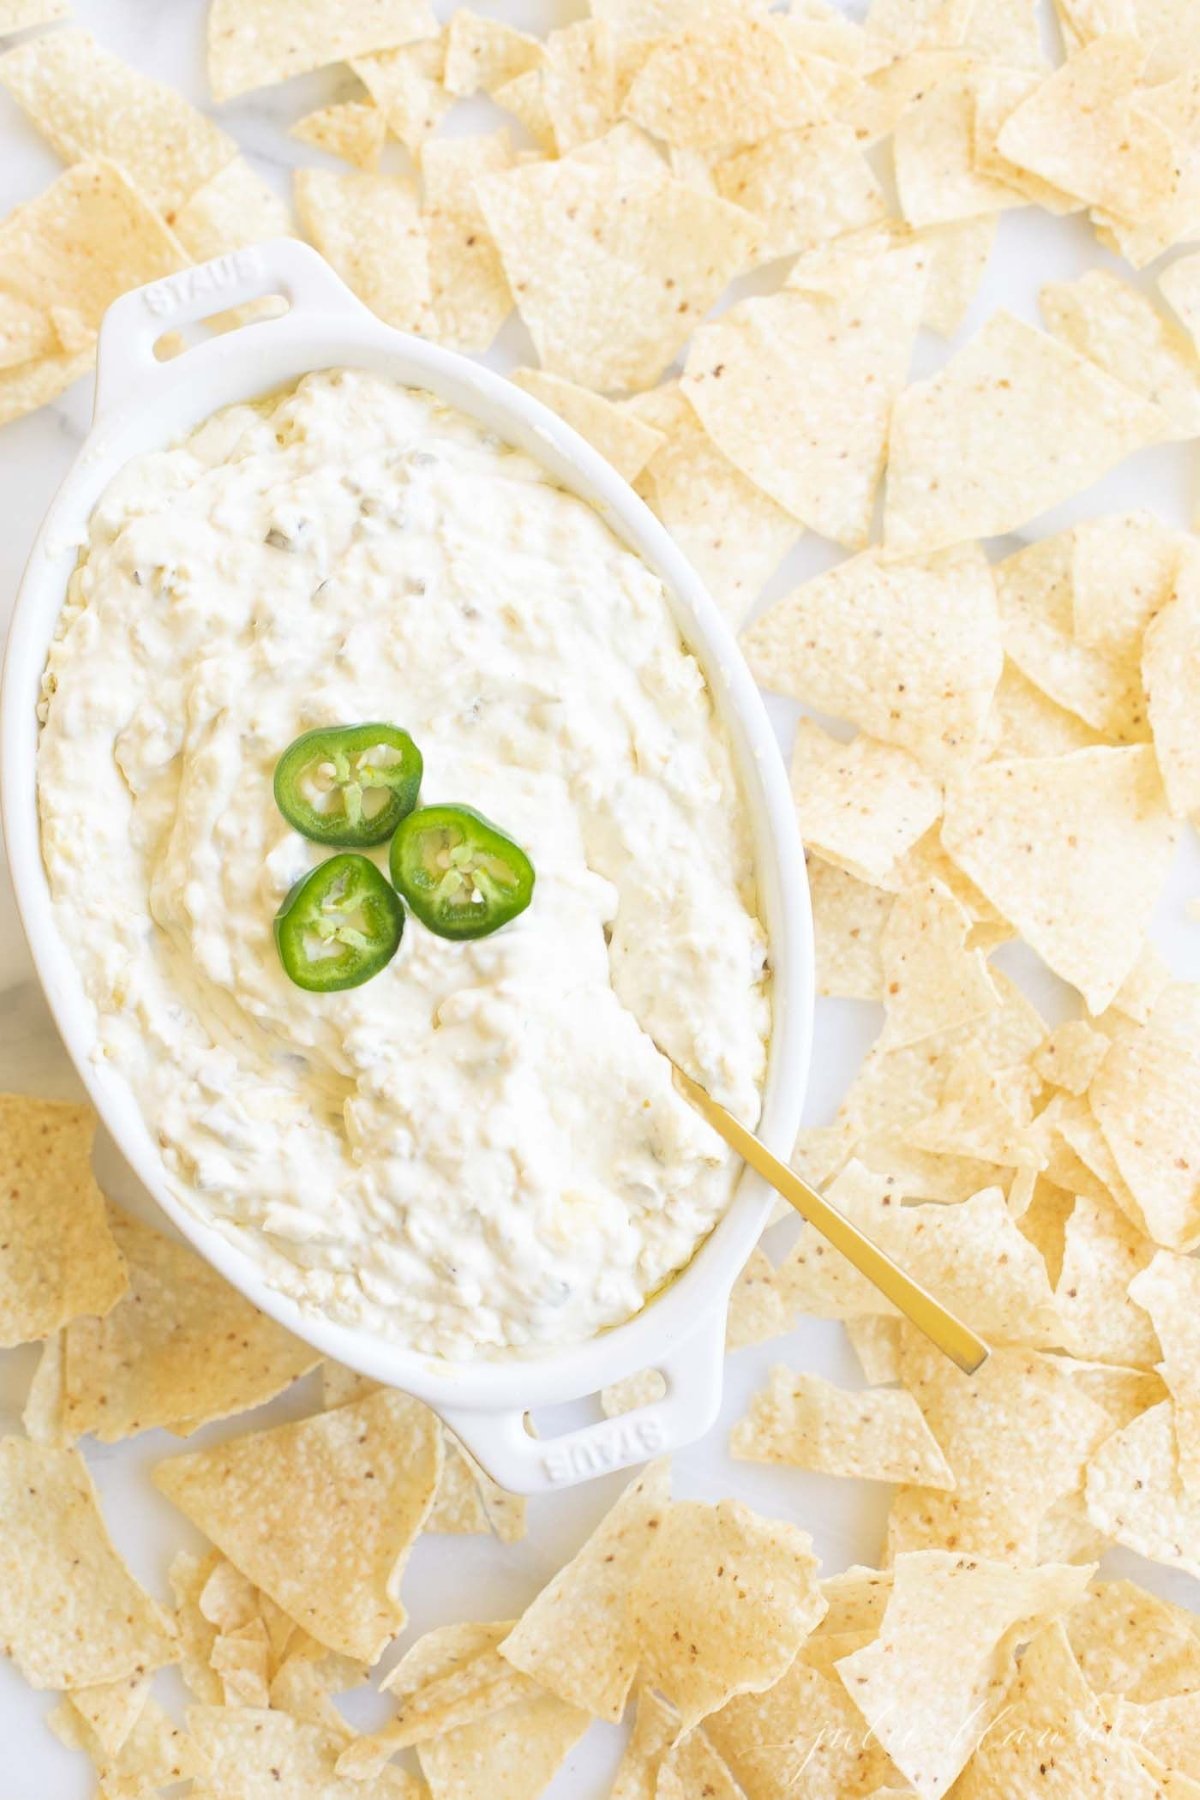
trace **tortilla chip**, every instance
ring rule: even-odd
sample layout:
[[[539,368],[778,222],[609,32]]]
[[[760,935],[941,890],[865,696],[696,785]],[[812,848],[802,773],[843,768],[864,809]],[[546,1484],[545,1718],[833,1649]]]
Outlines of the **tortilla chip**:
[[[866,1382],[872,1386],[887,1384],[899,1380],[899,1320],[881,1316],[866,1315],[843,1320],[844,1327]]]
[[[208,13],[207,35],[209,80],[214,101],[221,103],[243,93],[282,82],[308,71],[437,36],[439,27],[428,0],[307,0],[300,17],[289,0],[213,0]]]
[[[69,15],[70,8],[66,0],[0,0],[0,36],[48,23]]]
[[[117,1756],[129,1738],[147,1702],[153,1675],[144,1671],[124,1677],[119,1681],[74,1690],[68,1703],[77,1713],[103,1755],[109,1758]]]
[[[884,195],[849,126],[834,122],[776,134],[717,164],[713,172],[719,194],[761,219],[764,227],[757,250],[763,262],[798,253],[859,228],[883,223],[888,216]]]
[[[1093,747],[1103,741],[1100,735],[1085,724],[1077,714],[1060,706],[1029,680],[1013,662],[1006,660],[985,728],[985,738],[992,759],[1005,760],[1060,756],[1077,749]]]
[[[959,1205],[903,1205],[884,1179],[851,1161],[829,1188],[827,1197],[947,1305],[969,1319],[982,1334],[1007,1342],[1054,1341],[1056,1320],[1053,1298],[1041,1259],[1010,1218],[1000,1189],[987,1189]],[[795,1310],[833,1319],[893,1312],[890,1304],[840,1253],[809,1229],[798,1239],[779,1270],[779,1285]]]
[[[1181,1800],[1191,1800],[1188,1790],[1196,1788],[1190,1772],[1200,1767],[1200,1694],[1194,1692],[1169,1696],[1140,1706],[1121,1699],[1112,1709],[1112,1717],[1118,1732],[1126,1735],[1153,1781],[1149,1790],[1156,1798],[1160,1794]],[[1168,1770],[1169,1779],[1161,1779]]]
[[[836,1677],[809,1666],[802,1652],[768,1691],[739,1695],[705,1721],[705,1731],[749,1796],[785,1795],[788,1800],[829,1800],[830,1795],[865,1796],[898,1772]]]
[[[513,115],[527,131],[540,151],[552,158],[558,154],[553,125],[546,105],[542,69],[535,66],[495,89],[492,96],[496,104]],[[538,160],[537,151],[531,153],[533,160]]]
[[[541,43],[502,20],[477,14],[460,6],[451,14],[446,32],[444,83],[448,92],[457,97],[466,97],[482,90],[492,94],[499,88],[541,65],[545,55]]]
[[[789,290],[745,300],[696,332],[686,362],[682,386],[712,438],[735,465],[804,525],[852,548],[862,548],[868,537],[876,487],[883,472],[890,406],[905,382],[924,303],[927,253],[916,243],[897,247],[881,258],[870,281],[843,304]]]
[[[352,58],[351,66],[384,116],[388,131],[415,154],[454,102],[441,81],[444,64],[444,46],[440,38],[426,38],[369,56]]]
[[[669,173],[681,180],[686,180],[676,167],[678,156],[672,157],[669,171],[661,149],[648,134],[627,120],[621,120],[597,137],[580,145],[571,153],[573,160],[595,166],[609,167],[630,175],[639,174],[661,179]],[[715,196],[715,187],[710,181],[706,191]]]
[[[288,235],[294,230],[289,205],[240,157],[236,157],[200,187],[176,211],[173,222],[177,237],[192,258],[203,260],[268,238]],[[245,314],[249,307],[237,310]]]
[[[1107,1006],[1137,959],[1143,935],[1172,862],[1176,831],[1167,813],[1152,750],[1142,746],[1083,750],[1060,757],[977,766],[948,792],[942,834],[945,847],[1056,973],[1079,989],[1093,1014]]]
[[[613,36],[606,22],[591,18],[550,31],[543,46],[542,93],[559,155],[564,155],[603,134],[615,123],[618,111],[616,86],[617,78]]]
[[[1160,999],[1147,1026],[1117,1037],[1090,1091],[1092,1109],[1122,1177],[1128,1185],[1151,1237],[1166,1248],[1187,1252],[1200,1242],[1200,1126],[1194,1101],[1200,1058],[1200,1037],[1192,988],[1169,989]]]
[[[960,1800],[992,1800],[1001,1793],[1008,1800],[1024,1800],[1045,1790],[1048,1767],[1064,1794],[1108,1794],[1126,1800],[1156,1800],[1160,1790],[1140,1766],[1132,1748],[1109,1730],[1105,1715],[1077,1665],[1060,1621],[1044,1627],[1028,1646],[1004,1696],[1002,1716],[982,1740],[954,1789]]]
[[[913,563],[884,563],[874,550],[852,558],[807,582],[753,623],[741,640],[753,673],[763,685],[851,720],[864,731],[911,752],[931,769],[959,767],[979,742],[1003,661],[993,579],[987,561],[974,548]]]
[[[1033,1636],[1037,1626],[1067,1608],[1086,1587],[1088,1570],[1053,1564],[1036,1570],[1017,1570],[997,1562],[931,1550],[897,1557],[891,1593],[878,1639],[835,1665],[848,1693],[922,1800],[940,1800],[983,1738],[1003,1704],[1015,1643]],[[906,1704],[897,1708],[896,1694],[904,1694]]]
[[[1056,1293],[1063,1325],[1063,1344],[1073,1355],[1147,1367],[1156,1362],[1159,1351],[1157,1340],[1141,1307],[1129,1298],[1129,1284],[1152,1259],[1155,1247],[1110,1203],[1080,1195],[1066,1226],[1062,1271]]]
[[[427,242],[413,184],[401,175],[357,173],[341,175],[326,170],[300,169],[295,174],[295,200],[301,223],[311,240],[363,302],[389,324],[403,330],[421,330],[427,325],[432,297]]]
[[[1182,537],[1149,512],[1133,510],[1082,522],[1072,532],[1073,557],[1071,574],[1074,634],[1079,643],[1102,652],[1119,662],[1137,657],[1146,627],[1170,598],[1180,563]]]
[[[1200,1688],[1200,1641],[1195,1630],[1193,1614],[1128,1580],[1115,1580],[1096,1584],[1067,1615],[1065,1623],[1070,1645],[1086,1680],[1095,1693],[1118,1695],[1139,1705]]]
[[[966,911],[941,883],[934,881],[898,894],[881,935],[880,945],[886,1018],[879,1048],[886,1050],[910,1044],[963,1024],[991,1010],[999,999],[981,952],[966,948],[972,921]]]
[[[683,1733],[738,1694],[762,1691],[777,1682],[826,1608],[815,1581],[816,1564],[808,1535],[791,1525],[764,1519],[737,1501],[722,1501],[712,1508],[696,1502],[673,1502],[662,1516],[653,1543],[637,1571],[629,1598],[629,1615],[643,1678],[661,1689],[678,1708]]]
[[[441,343],[472,353],[486,352],[514,305],[497,250],[488,232],[473,189],[477,178],[512,166],[512,153],[506,129],[485,136],[436,138],[422,146],[419,161],[424,184],[424,228],[427,241],[433,312],[431,334]]]
[[[812,1375],[799,1374],[779,1364],[771,1369],[768,1389],[753,1395],[749,1412],[733,1426],[729,1450],[735,1460],[779,1463],[829,1474],[871,1480],[917,1483],[936,1488],[954,1488],[955,1482],[948,1463],[911,1396],[895,1389],[849,1392]]]
[[[911,1489],[898,1497],[889,1524],[889,1544],[896,1553],[934,1545],[1025,1562],[1036,1560],[1040,1526],[1053,1505],[1082,1486],[1088,1460],[1112,1429],[1108,1413],[1074,1380],[1068,1363],[1024,1348],[998,1348],[974,1376],[965,1376],[909,1327],[900,1327],[900,1376],[944,1453],[957,1485],[953,1498],[924,1489]]]
[[[1136,661],[1119,662],[1101,650],[1083,646],[1074,639],[1072,571],[1074,558],[1073,533],[1067,532],[1029,545],[995,566],[996,591],[1006,652],[1016,666],[1052,700],[1075,713],[1107,738],[1127,742],[1142,740],[1147,736],[1145,698]]]
[[[625,101],[626,115],[667,143],[685,148],[710,149],[751,145],[775,133],[814,124],[821,116],[820,102],[805,70],[805,60],[776,20],[742,15],[716,16],[665,38],[650,55],[634,79]]]
[[[1083,1019],[1067,1020],[1051,1031],[1033,1059],[1033,1067],[1045,1082],[1076,1095],[1084,1094],[1108,1051],[1109,1039]]]
[[[627,403],[629,412],[666,438],[638,478],[637,491],[667,527],[733,628],[740,627],[761,589],[800,534],[795,521],[736,468],[715,445],[675,382]]]
[[[178,1660],[179,1652],[170,1618],[134,1580],[108,1539],[88,1470],[76,1451],[51,1449],[13,1437],[0,1440],[0,1513],[6,1525],[0,1540],[0,1643],[33,1688],[78,1689],[114,1682]]]
[[[754,1248],[731,1290],[726,1333],[726,1350],[730,1351],[781,1336],[791,1329],[793,1321],[777,1282],[777,1271],[762,1249]]]
[[[163,1424],[185,1434],[204,1424],[261,1405],[317,1364],[318,1355],[251,1305],[191,1249],[112,1207],[109,1224],[129,1274],[129,1292],[105,1318],[79,1318],[67,1325],[64,1339],[65,1369],[62,1404],[63,1441],[71,1442],[89,1432],[108,1444]]]
[[[435,1422],[426,1408],[398,1393],[384,1390],[357,1403],[158,1464],[153,1481],[259,1587],[324,1645],[372,1664],[405,1622],[397,1587],[407,1554],[431,1507],[440,1472],[441,1448]]]
[[[1082,210],[1082,201],[1011,161],[999,150],[998,139],[1004,125],[1015,109],[1039,88],[1041,72],[992,64],[974,66],[971,70],[974,104],[973,155],[976,168],[1024,196],[1026,200],[1058,215]]]
[[[670,179],[629,176],[572,157],[556,164],[535,164],[481,181],[476,191],[517,302],[545,368],[587,387],[601,390],[650,386],[680,349],[688,333],[751,254],[757,229],[743,211]]]
[[[98,156],[116,164],[147,205],[168,217],[198,188],[237,154],[237,144],[172,88],[135,70],[101,47],[86,30],[70,27],[26,41],[0,57],[0,80],[65,163]]]
[[[808,861],[808,877],[815,935],[817,992],[821,995],[879,1001],[883,992],[883,971],[880,946],[882,932],[894,902],[894,896],[813,855]]]
[[[634,1621],[626,1616],[626,1601],[642,1563],[660,1531],[669,1495],[669,1469],[664,1460],[651,1464],[626,1487],[619,1500],[575,1556],[536,1597],[501,1646],[503,1657],[563,1700],[603,1719],[620,1720],[638,1660]],[[590,1620],[586,1635],[577,1630],[581,1614]]]
[[[894,163],[901,215],[916,228],[975,218],[1027,203],[1025,195],[994,175],[977,169],[974,153],[975,97],[972,76],[967,72],[940,83],[916,101],[898,122],[894,137]]]
[[[265,1707],[270,1705],[269,1646],[265,1627],[259,1618],[228,1633],[220,1633],[214,1643],[209,1664],[221,1679],[225,1704]]]
[[[1103,1443],[1089,1465],[1086,1486],[1087,1510],[1092,1522],[1113,1540],[1154,1561],[1200,1576],[1200,1500],[1184,1488],[1179,1475],[1173,1407],[1169,1399],[1149,1409]]]
[[[678,1734],[679,1722],[676,1710],[649,1688],[641,1687],[638,1691],[635,1721],[615,1776],[609,1800],[656,1800],[657,1774],[664,1755]]]
[[[658,1369],[649,1368],[636,1372],[602,1389],[600,1394],[601,1408],[605,1417],[616,1417],[664,1399],[667,1389],[666,1379]]]
[[[1200,580],[1182,588],[1149,624],[1143,645],[1142,672],[1156,757],[1170,809],[1179,819],[1200,816],[1200,753],[1194,728],[1200,685]]]
[[[308,1800],[366,1800],[367,1794],[394,1795],[400,1800],[420,1800],[426,1790],[417,1778],[398,1769],[389,1770],[372,1790],[336,1774],[336,1761],[351,1733],[346,1726],[340,1733],[305,1721],[287,1712],[244,1707],[224,1708],[197,1706],[188,1709],[187,1722],[203,1762],[203,1791],[215,1800],[262,1800],[303,1795]]]
[[[984,278],[997,235],[997,223],[994,215],[985,216],[932,227],[921,233],[921,240],[929,256],[927,286],[922,324],[942,336],[950,337],[960,328]]]
[[[1001,310],[932,380],[911,385],[893,408],[886,518],[887,551],[894,556],[918,555],[974,537],[988,537],[1012,531],[1093,482],[1125,456],[1168,435],[1166,417],[1072,350]]]
[[[1200,1281],[1200,1263],[1192,1258],[1161,1251],[1136,1276],[1129,1286],[1129,1298],[1148,1313],[1164,1357],[1159,1367],[1173,1402],[1178,1471],[1183,1488],[1193,1497],[1200,1496]]]
[[[742,1800],[742,1791],[702,1731],[695,1730],[665,1753],[659,1766],[655,1791],[656,1800],[692,1800],[701,1795],[707,1800]]]
[[[802,835],[811,849],[864,881],[877,885],[886,879],[899,857],[911,848],[941,814],[942,786],[908,753],[860,733],[849,745],[838,742],[807,717],[798,722],[790,776]]]
[[[351,163],[362,170],[373,171],[378,168],[387,136],[387,123],[384,113],[372,100],[344,102],[323,107],[307,114],[290,127],[289,135]]]
[[[1171,136],[1162,124],[1130,104],[1146,55],[1139,39],[1113,33],[1098,39],[1056,70],[1010,115],[998,135],[998,149],[1008,160],[1082,200],[1110,210],[1126,220],[1155,216],[1173,195],[1174,177]]]
[[[1188,331],[1195,345],[1200,349],[1200,253],[1182,257],[1171,263],[1157,279],[1159,289]]]
[[[517,368],[511,377],[516,384],[556,412],[595,447],[626,481],[633,482],[655,454],[667,441],[665,435],[642,421],[633,413],[584,388],[539,370]]]
[[[103,1314],[115,1305],[128,1286],[127,1272],[106,1221],[104,1200],[91,1172],[91,1153],[97,1119],[89,1107],[12,1095],[0,1096],[0,1347],[46,1338],[79,1313]]]
[[[143,1796],[158,1795],[162,1788],[198,1775],[202,1769],[199,1754],[191,1739],[171,1719],[152,1696],[145,1701],[130,1734],[117,1753],[109,1753],[69,1700],[46,1720],[57,1737],[69,1747],[83,1749],[92,1757],[98,1778],[98,1793],[102,1800],[142,1800]]]
[[[1040,1170],[1044,1160],[1040,1146],[1029,1135],[1038,1084],[1036,1076],[1026,1069],[995,1070],[979,1052],[968,1049],[947,1078],[940,1104],[931,1115],[908,1127],[907,1141],[922,1151],[975,1158],[986,1162]]]
[[[1107,272],[1093,269],[1073,282],[1051,283],[1041,289],[1040,306],[1050,332],[1101,367],[1116,380],[1162,410],[1171,423],[1173,436],[1186,440],[1200,434],[1200,359],[1189,336],[1132,286]]]
[[[209,1659],[218,1632],[200,1609],[200,1598],[213,1571],[222,1560],[215,1551],[202,1558],[181,1550],[173,1557],[167,1574],[175,1601],[174,1620],[182,1652],[180,1673],[189,1691],[205,1704],[220,1705],[223,1701],[222,1683],[210,1666]]]

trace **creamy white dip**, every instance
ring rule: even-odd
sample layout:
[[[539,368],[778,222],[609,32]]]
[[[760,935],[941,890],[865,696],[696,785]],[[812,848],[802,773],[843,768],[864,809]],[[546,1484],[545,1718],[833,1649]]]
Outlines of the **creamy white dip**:
[[[128,464],[98,502],[48,665],[38,772],[43,843],[58,919],[98,1013],[99,1048],[135,1091],[177,1194],[251,1252],[274,1285],[333,1318],[454,1359],[581,1340],[629,1316],[689,1257],[729,1203],[738,1166],[675,1091],[650,1035],[749,1123],[757,1118],[770,1009],[749,836],[729,748],[697,664],[678,639],[659,579],[584,505],[529,460],[428,395],[361,371],[316,373],[279,397],[222,411],[174,447]],[[280,753],[307,728],[371,719],[403,725],[425,754],[424,800],[473,804],[528,850],[538,878],[530,910],[488,939],[445,942],[410,919],[395,960],[364,987],[325,995],[301,991],[281,969],[271,921],[292,883],[331,852],[298,836],[275,809],[271,776]]]

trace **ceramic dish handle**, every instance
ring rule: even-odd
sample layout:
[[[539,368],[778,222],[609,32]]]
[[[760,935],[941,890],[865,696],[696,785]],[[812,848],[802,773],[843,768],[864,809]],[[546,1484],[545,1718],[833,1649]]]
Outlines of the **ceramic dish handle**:
[[[155,356],[155,344],[166,334],[267,296],[282,296],[289,305],[282,316],[374,318],[313,248],[295,239],[283,238],[231,252],[188,268],[121,296],[107,310],[101,328],[97,355],[96,418],[151,384],[158,373],[172,366]],[[270,319],[254,321],[253,330],[270,330]]]
[[[481,1465],[501,1486],[529,1495],[562,1489],[674,1450],[701,1437],[713,1423],[721,1406],[726,1310],[723,1304],[686,1338],[652,1360],[667,1382],[665,1396],[626,1413],[550,1437],[533,1436],[522,1413],[438,1407],[443,1419]]]

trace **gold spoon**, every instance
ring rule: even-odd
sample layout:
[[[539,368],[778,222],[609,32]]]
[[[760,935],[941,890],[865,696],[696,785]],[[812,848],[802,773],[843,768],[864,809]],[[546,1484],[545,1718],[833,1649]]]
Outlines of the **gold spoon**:
[[[749,1130],[667,1057],[678,1090],[726,1142],[899,1309],[929,1340],[967,1374],[973,1374],[990,1354],[988,1345],[902,1269],[864,1233],[776,1156]]]

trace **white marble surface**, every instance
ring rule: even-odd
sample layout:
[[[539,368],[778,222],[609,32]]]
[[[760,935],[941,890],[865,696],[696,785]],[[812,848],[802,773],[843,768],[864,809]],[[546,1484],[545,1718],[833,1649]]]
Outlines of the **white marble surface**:
[[[775,1359],[853,1384],[860,1378],[838,1327],[811,1320],[781,1343],[744,1350],[730,1360],[723,1422],[708,1440],[676,1458],[676,1491],[710,1499],[729,1493],[807,1527],[828,1570],[878,1556],[889,1489],[732,1464],[723,1452],[727,1428]],[[534,1505],[527,1542],[508,1549],[480,1539],[426,1538],[417,1546],[404,1587],[414,1633],[450,1619],[505,1616],[519,1609],[602,1513],[621,1483],[614,1478]],[[86,433],[92,392],[88,379],[44,411],[0,430],[0,619],[5,626],[36,525]],[[16,917],[6,870],[0,870],[0,1088],[66,1096],[79,1091],[38,990]],[[176,1441],[155,1432],[118,1447],[88,1447],[113,1535],[143,1580],[165,1598],[165,1566],[173,1548],[199,1540],[150,1487],[146,1472]],[[75,14],[111,49],[205,103],[202,0],[74,0]],[[1034,321],[1040,282],[1112,263],[1082,226],[1027,211],[1003,217],[997,255],[965,329],[969,332],[999,303]],[[86,1759],[59,1747],[40,1722],[53,1697],[32,1694],[6,1663],[0,1662],[0,1796],[7,1800],[75,1800],[92,1792]],[[321,158],[285,136],[288,124],[316,105],[349,93],[354,84],[334,70],[231,104],[219,115],[265,175],[286,190],[290,167]],[[1197,501],[1195,451],[1171,447],[1145,452],[1096,489],[1036,524],[1031,536],[1118,505],[1147,504],[1181,524]],[[808,1116],[826,1118],[879,1024],[879,1009],[864,1004],[822,1002]],[[59,164],[6,96],[0,92],[0,213],[40,190]],[[1200,979],[1200,929],[1184,915],[1185,900],[1200,890],[1200,857],[1194,839],[1186,843],[1154,928],[1156,937],[1180,974]],[[597,1725],[564,1767],[550,1792],[560,1800],[599,1800],[619,1751],[620,1733]],[[0,1354],[0,1430],[16,1427],[35,1351]],[[585,10],[564,0],[493,0],[489,9],[531,29],[568,21]],[[1065,993],[1028,958],[1007,948],[999,956],[1053,1017],[1065,1009]],[[1200,1606],[1200,1586],[1120,1553],[1107,1561],[1192,1606]],[[772,583],[773,593],[834,559],[829,547],[811,539]],[[146,1206],[110,1145],[100,1144],[101,1177],[115,1198]],[[512,320],[490,360],[502,367],[530,357],[523,330]],[[295,1415],[312,1403],[309,1382],[263,1413],[264,1421]],[[471,129],[498,121],[485,104],[457,109],[446,129]],[[916,371],[924,374],[946,357],[946,346],[930,338],[920,346]],[[361,1724],[382,1715],[376,1699],[359,1696],[348,1708]],[[783,741],[791,728],[791,709],[775,706]],[[217,1440],[231,1429],[218,1425],[194,1441]],[[182,1688],[167,1686],[163,1698],[182,1700]]]

